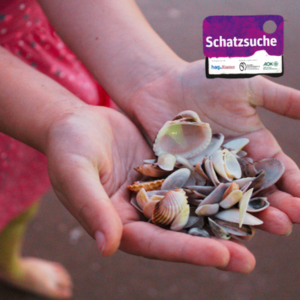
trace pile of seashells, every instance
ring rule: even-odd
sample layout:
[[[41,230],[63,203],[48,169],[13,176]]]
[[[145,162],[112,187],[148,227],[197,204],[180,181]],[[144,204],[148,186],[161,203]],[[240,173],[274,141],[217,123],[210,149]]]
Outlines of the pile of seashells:
[[[228,239],[233,238],[248,240],[254,235],[254,226],[264,224],[261,220],[252,215],[267,208],[269,204],[266,197],[259,196],[260,192],[268,188],[277,182],[284,172],[284,165],[273,157],[254,162],[243,149],[250,141],[246,138],[240,138],[224,143],[224,136],[219,133],[213,135],[209,123],[203,123],[194,111],[185,111],[177,115],[172,121],[166,122],[157,135],[153,148],[157,158],[145,160],[143,165],[134,169],[145,177],[143,179],[127,187],[137,194],[132,197],[131,203],[137,209],[152,223],[171,230],[185,232],[194,236],[210,237],[212,233],[219,238]]]

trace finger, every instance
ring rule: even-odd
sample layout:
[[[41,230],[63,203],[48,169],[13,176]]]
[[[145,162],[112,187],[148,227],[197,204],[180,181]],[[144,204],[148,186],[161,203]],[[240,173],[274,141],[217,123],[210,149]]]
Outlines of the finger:
[[[279,190],[268,196],[268,200],[272,206],[286,214],[291,221],[291,222],[296,223],[300,223],[300,199],[292,196],[289,194]],[[279,222],[285,223],[286,229],[287,230],[288,229],[286,221],[285,222],[282,215],[282,220]]]
[[[256,227],[258,228],[273,234],[281,235],[286,236],[290,234],[292,230],[293,225],[290,219],[285,212],[281,211],[280,206],[278,209],[274,207],[268,207],[268,208],[261,212],[255,214],[256,217],[264,222],[262,225]],[[273,206],[273,201],[271,201],[269,196],[268,199],[272,204]]]
[[[263,107],[271,111],[281,115],[296,119],[300,119],[300,91],[295,89],[278,84],[271,81],[263,77],[255,77],[250,80],[250,88],[252,92],[253,96],[251,100],[253,105]]]
[[[226,271],[237,272],[247,274],[249,273],[255,268],[256,262],[255,258],[251,252],[241,243],[237,241],[219,240],[217,241],[221,243],[228,249],[228,250],[230,254],[230,260],[227,266],[219,269]]]
[[[229,252],[226,247],[221,244],[216,240],[188,235],[188,234],[171,231],[166,230],[152,224],[144,222],[134,222],[124,225],[122,241],[120,249],[128,253],[149,258],[175,262],[181,262],[204,266],[223,267],[228,264],[230,257]]]
[[[66,207],[82,225],[86,229],[88,233],[96,239],[99,249],[104,257],[113,254],[118,248],[120,243],[122,232],[122,224],[118,214],[114,208],[110,200],[100,182],[98,171],[89,161],[82,157],[77,156],[73,157],[69,156],[67,160],[60,164],[56,164],[55,170],[49,169],[50,178],[56,193],[58,197]]]
[[[276,158],[282,162],[285,166],[285,171],[281,178],[277,184],[277,185],[281,190],[286,192],[292,195],[292,196],[300,198],[300,172],[298,167],[294,161],[292,159],[282,152],[280,152],[274,157]]]

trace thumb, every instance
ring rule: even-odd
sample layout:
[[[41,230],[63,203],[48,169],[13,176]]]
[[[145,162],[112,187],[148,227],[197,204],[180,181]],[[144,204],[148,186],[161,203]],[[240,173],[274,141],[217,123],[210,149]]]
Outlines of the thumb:
[[[98,171],[85,157],[75,156],[67,159],[61,163],[53,165],[49,163],[49,171],[50,179],[56,194],[63,204],[80,223],[91,236],[95,238],[99,249],[103,256],[108,256],[114,253],[119,247],[122,234],[122,223],[118,214],[101,184]]]
[[[300,119],[300,91],[283,85],[278,84],[263,77],[257,76],[258,77],[251,78],[249,82],[251,91],[254,96],[251,100],[253,105],[263,107],[275,113],[288,117],[295,119]]]

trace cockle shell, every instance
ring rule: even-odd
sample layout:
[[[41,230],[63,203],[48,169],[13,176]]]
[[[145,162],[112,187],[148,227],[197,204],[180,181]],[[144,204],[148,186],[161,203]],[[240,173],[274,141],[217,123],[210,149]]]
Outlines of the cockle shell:
[[[151,201],[146,204],[143,208],[143,212],[144,216],[148,219],[151,219],[153,214],[153,212],[157,203],[160,201],[157,200],[155,201]]]
[[[184,228],[187,223],[189,219],[190,210],[190,206],[188,205],[186,205],[177,215],[171,225],[170,229],[174,231],[179,231]]]
[[[175,155],[177,154],[182,156],[186,158],[190,158],[196,156],[208,146],[211,140],[212,132],[209,124],[201,122],[200,118],[195,112],[189,111],[185,111],[176,116],[172,121],[167,121],[158,133],[154,144],[153,149],[156,155],[159,156],[166,153]]]
[[[219,175],[228,181],[231,181],[236,178],[237,179],[241,178],[242,174],[240,165],[236,157],[236,156],[226,149],[222,150],[216,150],[212,156],[212,161],[214,168]]]
[[[184,191],[181,189],[175,189],[177,190],[167,192],[165,196],[162,200],[157,203],[154,209],[152,217],[152,222],[155,224],[165,226],[171,224],[178,214],[188,205],[187,202],[187,198]]]
[[[127,188],[132,191],[138,193],[143,187],[146,191],[150,191],[160,189],[164,181],[164,179],[159,180],[147,182],[140,182],[138,181],[133,183],[135,184],[131,185],[128,185]]]

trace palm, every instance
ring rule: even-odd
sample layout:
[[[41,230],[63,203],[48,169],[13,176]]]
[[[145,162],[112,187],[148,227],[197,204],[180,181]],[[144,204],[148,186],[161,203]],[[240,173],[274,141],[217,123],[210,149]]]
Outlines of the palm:
[[[255,106],[263,106],[275,112],[295,118],[300,118],[300,93],[295,90],[275,84],[261,77],[257,77],[249,79],[230,80],[224,79],[206,79],[203,60],[194,63],[185,65],[176,70],[172,70],[165,76],[160,78],[136,92],[133,98],[135,109],[135,116],[138,126],[142,127],[148,134],[151,140],[154,140],[156,134],[165,121],[172,119],[179,112],[185,110],[193,110],[198,113],[202,121],[209,122],[214,132],[221,132],[228,138],[244,136],[249,138],[250,142],[246,150],[253,159],[257,160],[268,157],[276,157],[285,164],[286,171],[279,183],[277,184],[278,188],[269,198],[273,206],[260,215],[265,222],[262,228],[270,232],[284,235],[290,232],[292,224],[290,221],[300,223],[300,190],[299,186],[300,176],[299,170],[295,163],[283,153],[277,142],[270,132],[265,128],[256,111]]]

